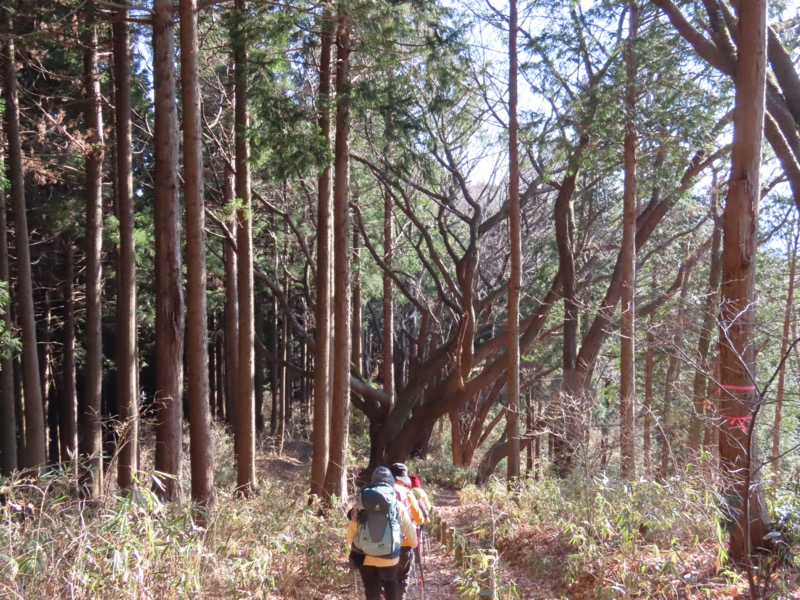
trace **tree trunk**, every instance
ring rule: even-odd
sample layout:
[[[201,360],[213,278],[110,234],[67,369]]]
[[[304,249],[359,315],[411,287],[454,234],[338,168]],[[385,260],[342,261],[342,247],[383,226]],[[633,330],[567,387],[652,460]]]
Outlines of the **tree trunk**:
[[[654,325],[652,316],[650,317],[646,340],[647,348],[645,362],[645,384],[643,410],[643,445],[642,449],[643,461],[643,469],[646,478],[651,478],[653,473],[651,449],[652,441],[653,401],[653,384],[655,361],[655,348],[656,338],[653,331]],[[655,286],[655,274],[652,281]]]
[[[357,228],[353,228],[352,269],[351,268],[352,292],[351,354],[352,371],[360,375],[363,373],[363,324],[361,272],[360,249],[359,234]]]
[[[211,424],[217,417],[218,366],[216,352],[217,324],[216,314],[212,312],[209,316],[208,322],[209,342],[207,346],[209,379],[209,414]]]
[[[225,349],[224,351],[225,337],[224,332],[217,331],[217,335],[215,336],[214,347],[216,373],[216,411],[217,419],[226,423],[227,417],[225,403]],[[217,324],[218,328],[223,319],[217,316]]]
[[[610,412],[610,397],[606,390],[610,387],[610,381],[606,381],[604,392],[601,399],[603,411],[603,416],[600,423],[600,468],[601,472],[605,473],[609,461],[611,448],[609,420]]]
[[[286,427],[287,423],[286,412],[288,398],[289,394],[288,387],[288,371],[286,367],[289,357],[288,349],[289,345],[288,335],[289,331],[287,314],[283,313],[280,317],[279,321],[281,326],[280,333],[280,354],[277,355],[281,362],[278,371],[279,382],[277,400],[277,428],[275,436],[275,449],[278,454],[282,453],[286,437]],[[283,283],[284,287],[284,294],[288,289],[288,274],[284,279]]]
[[[634,0],[629,4],[629,32],[625,47],[626,78],[624,104],[625,115],[623,219],[622,244],[620,253],[621,271],[621,325],[620,348],[620,474],[625,480],[635,477],[635,301],[636,275],[635,269],[636,195],[636,156],[637,134],[635,122],[637,89],[636,80],[638,68],[636,50],[639,20],[638,3]]]
[[[455,409],[449,413],[449,418],[451,426],[451,444],[452,466],[463,466],[464,463],[462,451],[463,446],[462,439],[462,435],[460,423],[460,409]]]
[[[87,136],[85,161],[86,191],[86,334],[85,401],[81,418],[80,453],[87,469],[82,479],[83,492],[91,498],[100,494],[103,483],[102,430],[102,389],[103,367],[102,342],[102,247],[103,221],[102,172],[104,156],[104,130],[102,114],[102,96],[98,69],[97,32],[94,11],[90,6],[88,17],[84,54],[85,115]]]
[[[271,412],[270,417],[270,436],[277,436],[278,424],[278,406],[280,390],[280,379],[279,366],[276,360],[271,360],[270,365]],[[270,315],[270,346],[273,357],[278,357],[280,352],[279,337],[279,325],[280,321],[278,303],[274,295]]]
[[[532,411],[535,411],[536,407],[532,400],[532,391],[529,391],[524,395],[525,399],[525,435],[530,435],[534,416]],[[532,474],[534,464],[533,459],[533,445],[529,445],[527,449],[526,458],[526,478],[530,478]]]
[[[239,371],[238,354],[239,315],[238,292],[238,279],[236,251],[231,245],[226,244],[224,252],[225,262],[224,366],[225,374],[224,379],[225,411],[226,421],[236,437],[236,405],[238,394]],[[224,199],[225,205],[234,207],[231,217],[234,229],[236,220],[235,197],[235,172],[226,164],[224,178]]]
[[[22,365],[22,358],[20,353],[12,358],[13,367],[15,410],[17,421],[17,446],[19,469],[24,468],[26,457],[25,447],[27,436],[25,429],[25,415]],[[12,322],[17,321],[12,316]]]
[[[124,490],[133,484],[134,476],[138,469],[139,408],[137,338],[135,229],[132,170],[131,82],[130,27],[126,21],[127,9],[119,8],[113,27],[113,44],[115,88],[115,119],[117,190],[117,213],[119,224],[119,266],[117,275],[116,348],[116,363],[120,422],[124,425],[120,441],[118,475],[118,486]]]
[[[331,261],[332,215],[331,174],[330,164],[326,163],[318,179],[317,263],[316,280],[316,304],[315,311],[316,325],[314,359],[313,451],[311,474],[311,494],[322,499],[330,448],[331,361],[331,345],[329,341],[332,337]],[[333,42],[332,29],[333,25],[329,5],[326,5],[322,21],[319,97],[319,127],[328,147],[330,143],[331,129],[330,115],[331,81],[331,59]]]
[[[394,404],[395,389],[394,384],[394,323],[393,300],[393,283],[388,271],[384,271],[383,278],[383,305],[382,356],[382,379],[383,389],[390,400],[390,407]],[[392,269],[393,251],[393,224],[392,201],[390,193],[385,188],[384,195],[383,249],[384,253],[383,259],[388,269]]]
[[[346,14],[339,14],[336,42],[337,50],[336,89],[336,127],[334,157],[333,228],[334,234],[334,338],[335,348],[332,359],[333,369],[329,460],[324,485],[325,498],[330,501],[334,495],[344,504],[347,498],[346,471],[350,391],[351,323],[350,273],[349,176],[349,138],[350,42],[348,20]]]
[[[46,293],[46,308],[45,327],[42,338],[43,362],[44,366],[43,373],[43,394],[46,404],[48,427],[48,459],[50,464],[58,464],[62,462],[60,458],[59,431],[59,417],[58,390],[56,384],[54,369],[53,344],[53,319],[51,297],[49,289]]]
[[[184,199],[186,216],[187,308],[187,380],[189,411],[192,500],[207,508],[213,501],[213,462],[211,442],[209,406],[208,331],[206,277],[204,193],[202,149],[202,131],[199,80],[197,26],[197,0],[180,0],[180,48],[183,119]]]
[[[248,85],[248,62],[246,26],[246,0],[236,0],[235,5],[237,23],[234,43],[235,87],[236,194],[239,206],[236,223],[239,319],[238,371],[237,424],[237,455],[238,459],[237,484],[240,493],[247,494],[254,492],[256,487],[255,464],[254,358],[254,276],[253,272],[251,196],[249,142],[248,137],[249,119],[247,103]]]
[[[789,247],[790,255],[790,265],[789,278],[785,308],[780,357],[781,361],[779,368],[772,441],[772,462],[771,466],[773,481],[777,482],[780,469],[780,450],[781,428],[784,395],[787,354],[790,342],[789,336],[792,319],[794,290],[796,273],[798,242],[800,235],[800,229],[796,222],[794,234]]]
[[[314,359],[314,399],[311,480],[310,493],[322,499],[325,476],[329,455],[330,429],[330,362],[331,356],[329,340],[332,336],[331,317],[331,250],[332,224],[331,167],[327,162],[318,177],[317,218],[317,248],[315,317],[316,321]],[[331,98],[331,71],[334,21],[331,14],[330,5],[326,5],[322,15],[318,102],[319,128],[327,148],[330,148],[331,128],[330,106]]]
[[[63,293],[64,311],[63,315],[62,362],[60,396],[59,432],[60,436],[60,453],[63,461],[76,459],[78,442],[77,433],[77,414],[76,365],[76,344],[74,294],[73,286],[74,278],[74,250],[72,238],[68,237],[64,241],[64,268]]]
[[[721,228],[721,222],[718,215],[716,193],[712,190],[712,214],[714,221],[711,255],[709,267],[709,278],[703,312],[703,320],[698,340],[698,359],[700,368],[695,371],[693,386],[693,412],[691,416],[689,435],[689,444],[690,452],[695,456],[699,456],[704,435],[703,429],[709,421],[705,413],[705,409],[707,394],[707,381],[711,367],[708,359],[713,330],[715,326],[719,292],[720,278],[720,260],[722,233]]]
[[[581,407],[583,393],[581,375],[577,372],[579,309],[575,286],[575,262],[573,250],[574,219],[572,201],[583,151],[589,139],[583,136],[569,163],[567,173],[563,181],[555,202],[554,211],[554,220],[559,259],[559,270],[561,277],[564,308],[562,358],[562,384],[558,398],[560,406],[556,434],[553,439],[555,458],[555,470],[562,477],[567,475],[572,469],[572,460],[578,446],[580,433],[580,421],[578,415],[582,413]]]
[[[45,463],[45,437],[43,404],[40,387],[31,263],[27,222],[21,145],[14,44],[9,9],[2,8],[2,30],[7,33],[3,47],[3,97],[5,101],[4,116],[9,165],[8,169],[15,229],[15,238],[17,258],[17,298],[22,340],[22,374],[25,398],[24,407],[25,435],[26,433],[24,460],[20,461],[22,467],[35,468]]]
[[[11,353],[0,356],[0,475],[8,475],[13,471],[19,468],[17,443],[17,419],[14,392],[13,363]],[[4,186],[0,186],[0,283],[6,286],[6,291],[10,292],[11,288],[8,243],[7,205]],[[11,298],[9,294],[8,303],[0,308],[3,314],[2,328],[4,332],[12,332],[11,307]],[[5,174],[4,154],[0,154],[0,174]],[[0,147],[3,146],[2,128],[0,128]]]
[[[511,266],[508,287],[508,319],[507,330],[508,362],[508,388],[507,432],[509,443],[509,450],[507,464],[507,478],[509,485],[513,478],[520,478],[520,450],[519,427],[520,385],[519,301],[521,282],[521,224],[519,188],[520,184],[518,134],[519,127],[517,109],[518,94],[517,85],[518,66],[517,45],[517,0],[510,0],[509,41],[509,221]]]
[[[264,334],[265,327],[264,322],[264,314],[263,310],[255,310],[255,330],[256,334],[255,357],[254,387],[255,391],[255,421],[256,431],[259,436],[265,432],[265,425],[263,412],[264,400],[266,388],[265,383],[266,355],[264,351],[264,345],[260,341],[265,339]],[[263,294],[259,294],[259,301],[256,305],[263,306]]]
[[[154,178],[155,232],[155,305],[156,429],[155,469],[170,476],[161,480],[155,491],[165,500],[178,500],[180,495],[179,477],[182,454],[182,410],[184,319],[184,298],[181,277],[180,223],[181,215],[177,186],[178,154],[178,131],[175,98],[176,94],[174,63],[174,27],[172,0],[153,0],[153,70],[155,113],[154,136],[155,160]]]
[[[728,477],[728,509],[734,521],[728,554],[734,562],[741,562],[763,545],[769,519],[753,463],[752,425],[759,406],[755,375],[754,332],[754,298],[757,216],[760,190],[760,168],[763,133],[766,74],[766,0],[755,0],[739,4],[739,50],[736,68],[736,83],[732,161],[727,202],[723,217],[723,227],[721,324],[719,348],[720,355],[721,409],[720,457],[723,470]]]

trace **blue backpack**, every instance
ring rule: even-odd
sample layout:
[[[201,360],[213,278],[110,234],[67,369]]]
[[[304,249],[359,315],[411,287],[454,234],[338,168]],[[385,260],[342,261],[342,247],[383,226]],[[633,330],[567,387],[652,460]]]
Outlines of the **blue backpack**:
[[[399,512],[397,496],[394,488],[383,483],[365,486],[359,493],[362,507],[358,514],[358,526],[353,545],[357,551],[369,556],[384,558],[395,558],[399,557],[402,538],[399,521]]]

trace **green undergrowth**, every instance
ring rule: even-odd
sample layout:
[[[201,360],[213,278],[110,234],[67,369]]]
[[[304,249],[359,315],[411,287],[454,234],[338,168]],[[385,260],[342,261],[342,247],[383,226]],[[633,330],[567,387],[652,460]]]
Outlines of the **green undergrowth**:
[[[259,494],[248,498],[239,497],[222,481],[213,507],[204,524],[203,513],[190,503],[162,503],[152,491],[150,481],[143,481],[131,494],[106,494],[89,504],[74,498],[75,475],[52,472],[34,483],[20,479],[0,481],[0,498],[5,499],[0,511],[0,597],[7,598],[273,598],[312,599],[344,580],[342,544],[345,517],[335,514],[319,518],[316,506],[306,506],[305,476],[286,481],[265,476],[259,483]]]
[[[498,548],[504,560],[524,569],[528,578],[558,577],[558,587],[566,597],[718,597],[723,591],[746,587],[743,575],[724,568],[726,535],[721,526],[720,501],[714,479],[706,473],[685,473],[665,481],[642,480],[623,482],[602,476],[594,478],[523,480],[509,493],[505,481],[495,480],[484,487],[467,486],[460,492],[464,502],[485,505],[486,520],[474,528],[482,544]]]

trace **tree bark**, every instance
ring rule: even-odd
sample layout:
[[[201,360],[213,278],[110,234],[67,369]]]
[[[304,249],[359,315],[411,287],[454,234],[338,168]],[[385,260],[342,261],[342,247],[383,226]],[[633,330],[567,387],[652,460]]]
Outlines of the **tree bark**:
[[[620,252],[621,278],[620,394],[620,473],[623,478],[628,479],[635,477],[635,300],[636,278],[635,260],[636,202],[636,156],[637,134],[635,121],[637,89],[636,80],[638,67],[636,53],[639,19],[639,6],[634,0],[629,5],[629,32],[625,47],[626,78],[624,104],[625,114],[623,216],[622,246]]]
[[[0,359],[0,474],[8,475],[19,467],[17,441],[17,419],[14,393],[13,360],[10,354],[4,355]],[[0,281],[9,294],[7,304],[0,306],[2,313],[2,327],[4,332],[12,332],[11,305],[11,285],[9,263],[7,209],[5,186],[0,186]],[[4,154],[0,154],[0,174],[5,174]],[[3,146],[2,128],[0,128],[0,147]]]
[[[390,407],[394,404],[395,389],[394,384],[394,322],[393,299],[393,283],[390,275],[386,270],[383,274],[383,296],[382,300],[383,318],[382,343],[382,385],[384,393],[388,396]],[[393,253],[393,223],[392,200],[389,191],[384,189],[383,254],[383,259],[388,269],[392,269]]]
[[[270,361],[270,368],[271,407],[270,420],[270,436],[277,436],[278,424],[278,413],[280,393],[280,379],[279,366],[277,361]],[[270,317],[270,346],[273,356],[278,357],[280,350],[279,339],[280,335],[279,332],[280,316],[277,299],[273,295]]]
[[[252,240],[252,212],[249,142],[248,138],[249,118],[247,103],[248,85],[248,60],[246,26],[246,0],[235,0],[237,28],[234,44],[235,82],[235,122],[237,218],[236,223],[239,319],[238,358],[238,394],[236,406],[237,416],[237,486],[240,492],[246,495],[256,491],[255,461],[254,359],[254,286]]]
[[[238,396],[239,370],[238,353],[239,315],[238,292],[238,277],[236,251],[230,244],[226,244],[224,252],[225,264],[224,366],[225,370],[224,379],[225,411],[225,418],[236,438],[236,404]],[[236,217],[235,198],[235,172],[226,163],[224,178],[224,205],[232,207],[231,221],[235,230]]]
[[[559,396],[560,410],[558,430],[553,440],[555,454],[555,469],[559,475],[564,476],[572,470],[572,459],[577,447],[580,430],[579,416],[583,390],[577,370],[579,309],[575,286],[575,260],[573,252],[573,241],[574,225],[572,199],[575,188],[583,151],[589,140],[585,135],[574,152],[555,202],[554,211],[554,219],[559,260],[559,269],[562,284],[561,291],[564,307],[562,354],[562,384]]]
[[[192,500],[205,507],[213,503],[213,462],[211,442],[209,406],[208,327],[206,292],[206,277],[204,193],[202,147],[201,103],[199,85],[197,25],[197,0],[180,0],[180,49],[183,120],[184,194],[186,219],[187,327],[187,385],[189,412],[191,479]]]
[[[254,384],[255,394],[255,423],[256,431],[259,436],[265,432],[265,425],[263,412],[265,392],[266,391],[265,380],[265,372],[267,364],[266,355],[264,350],[265,346],[261,342],[264,338],[265,327],[263,310],[255,310],[255,337],[256,341],[254,358],[255,362]],[[263,294],[259,294],[256,304],[263,307]]]
[[[277,427],[275,435],[275,449],[278,454],[282,453],[286,437],[287,423],[287,407],[289,394],[288,387],[288,372],[286,365],[289,359],[289,331],[287,315],[283,312],[279,318],[280,328],[280,352],[277,356],[281,359],[278,369],[279,382],[277,400]],[[288,274],[284,274],[283,283],[283,287],[284,293],[288,292],[289,282]],[[279,261],[276,259],[276,272]],[[286,246],[284,246],[284,253],[286,250]]]
[[[671,446],[672,442],[672,419],[671,414],[674,394],[679,385],[680,371],[679,351],[683,346],[682,341],[685,324],[686,299],[689,287],[690,273],[687,271],[683,282],[673,330],[671,353],[667,369],[664,385],[664,391],[660,427],[662,444],[659,477],[665,480],[670,474],[673,455]]]
[[[736,68],[736,83],[732,161],[727,201],[723,217],[722,284],[719,350],[720,354],[721,410],[720,456],[722,468],[728,479],[728,509],[734,521],[730,537],[729,556],[735,562],[742,562],[754,551],[763,546],[767,529],[768,517],[753,462],[751,439],[752,422],[759,403],[756,387],[754,339],[754,298],[757,216],[760,190],[760,173],[766,80],[766,0],[755,0],[739,4],[739,51]]]
[[[335,169],[333,199],[334,263],[334,338],[335,348],[332,359],[333,369],[329,460],[324,485],[325,498],[330,501],[334,495],[344,504],[347,498],[346,469],[350,391],[351,319],[350,274],[349,167],[350,41],[348,19],[345,14],[339,14],[336,42],[337,50],[336,91],[336,127],[334,157]]]
[[[329,375],[331,354],[328,340],[332,337],[331,316],[331,251],[332,223],[331,168],[327,161],[318,178],[317,215],[317,252],[315,317],[316,323],[314,358],[314,398],[311,479],[310,494],[322,498],[326,470],[329,456],[331,384]],[[331,100],[331,72],[334,22],[331,13],[330,5],[326,5],[322,17],[318,99],[319,129],[327,148],[330,148],[331,130],[330,104]]]
[[[716,193],[712,190],[712,214],[714,221],[714,227],[712,238],[711,256],[709,266],[709,278],[703,312],[703,319],[698,340],[698,360],[700,368],[695,370],[693,385],[693,412],[691,416],[689,434],[689,444],[690,452],[697,458],[700,454],[702,441],[704,437],[704,427],[708,427],[709,421],[705,412],[709,374],[711,370],[709,354],[713,332],[716,324],[716,310],[718,306],[720,278],[720,259],[722,235],[720,219],[718,215]]]
[[[509,37],[509,236],[511,264],[508,288],[508,322],[507,326],[508,370],[507,430],[508,439],[507,478],[509,485],[514,478],[520,478],[520,450],[519,427],[520,387],[519,304],[520,300],[522,250],[521,245],[521,224],[519,186],[520,186],[518,132],[519,127],[517,110],[518,98],[517,80],[518,72],[517,39],[517,0],[510,0]]]
[[[123,434],[120,440],[118,476],[118,486],[124,490],[132,485],[138,468],[139,408],[137,338],[135,228],[132,171],[131,80],[130,27],[126,20],[127,9],[119,8],[113,27],[113,45],[115,88],[115,120],[117,191],[117,213],[119,224],[119,267],[117,276],[116,351],[116,364],[120,421],[123,425]]]
[[[174,24],[172,0],[153,0],[153,71],[155,112],[154,135],[155,160],[154,177],[155,230],[156,396],[156,434],[155,469],[170,476],[161,480],[155,491],[165,500],[177,500],[180,496],[179,475],[182,456],[182,410],[184,319],[184,301],[181,270],[180,228],[181,214],[177,188],[178,152],[178,130],[175,99],[176,91],[174,64]]]
[[[655,361],[655,348],[656,338],[653,332],[654,325],[652,316],[650,317],[646,341],[647,347],[645,362],[645,384],[643,410],[643,446],[642,450],[643,460],[643,466],[645,477],[649,478],[653,475],[651,450],[652,440],[653,402],[653,385]],[[655,286],[655,274],[653,277],[653,286]]]
[[[24,390],[25,451],[20,466],[34,468],[45,464],[45,432],[43,403],[41,392],[37,349],[36,326],[33,294],[32,273],[26,210],[17,89],[14,40],[9,9],[2,7],[2,30],[7,33],[3,47],[3,95],[5,102],[4,116],[9,165],[8,170],[14,221],[17,258],[17,297],[22,343],[22,375]]]
[[[102,249],[103,221],[102,172],[105,148],[102,108],[102,96],[98,69],[97,32],[94,11],[90,4],[84,53],[85,112],[87,143],[85,158],[86,222],[86,314],[85,334],[86,338],[85,400],[81,417],[80,453],[87,470],[82,478],[83,493],[92,498],[100,494],[103,484],[102,427],[102,380],[103,376],[102,329]]]
[[[789,337],[793,311],[793,300],[796,274],[798,243],[800,236],[800,228],[795,223],[793,237],[789,246],[790,258],[790,268],[781,344],[780,361],[776,398],[772,440],[772,461],[771,468],[773,481],[777,482],[780,469],[780,451],[781,427],[783,408],[787,354],[790,342]]]
[[[351,278],[352,282],[351,290],[352,306],[351,339],[351,356],[352,372],[360,376],[363,372],[363,324],[361,271],[359,234],[357,228],[353,228],[352,237],[353,241]]]

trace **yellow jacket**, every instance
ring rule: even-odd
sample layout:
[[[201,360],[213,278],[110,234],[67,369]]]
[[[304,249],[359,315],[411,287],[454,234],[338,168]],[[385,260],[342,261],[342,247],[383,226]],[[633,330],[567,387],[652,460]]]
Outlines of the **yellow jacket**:
[[[411,489],[411,495],[415,497],[421,509],[426,521],[431,510],[432,506],[428,494],[421,488],[417,487]]]
[[[398,515],[401,532],[403,536],[403,546],[409,546],[413,548],[418,545],[417,530],[409,515],[408,511],[402,503],[398,501]],[[396,565],[399,561],[399,557],[388,559],[366,555],[364,561],[365,566],[385,567]],[[349,521],[346,534],[347,548],[351,547],[358,528],[357,517]]]
[[[396,490],[401,503],[408,509],[411,519],[416,526],[421,526],[425,520],[423,512],[420,507],[414,494],[412,493],[410,488],[398,480],[395,480],[395,490]],[[403,547],[415,547],[415,545],[411,546],[404,538]]]

